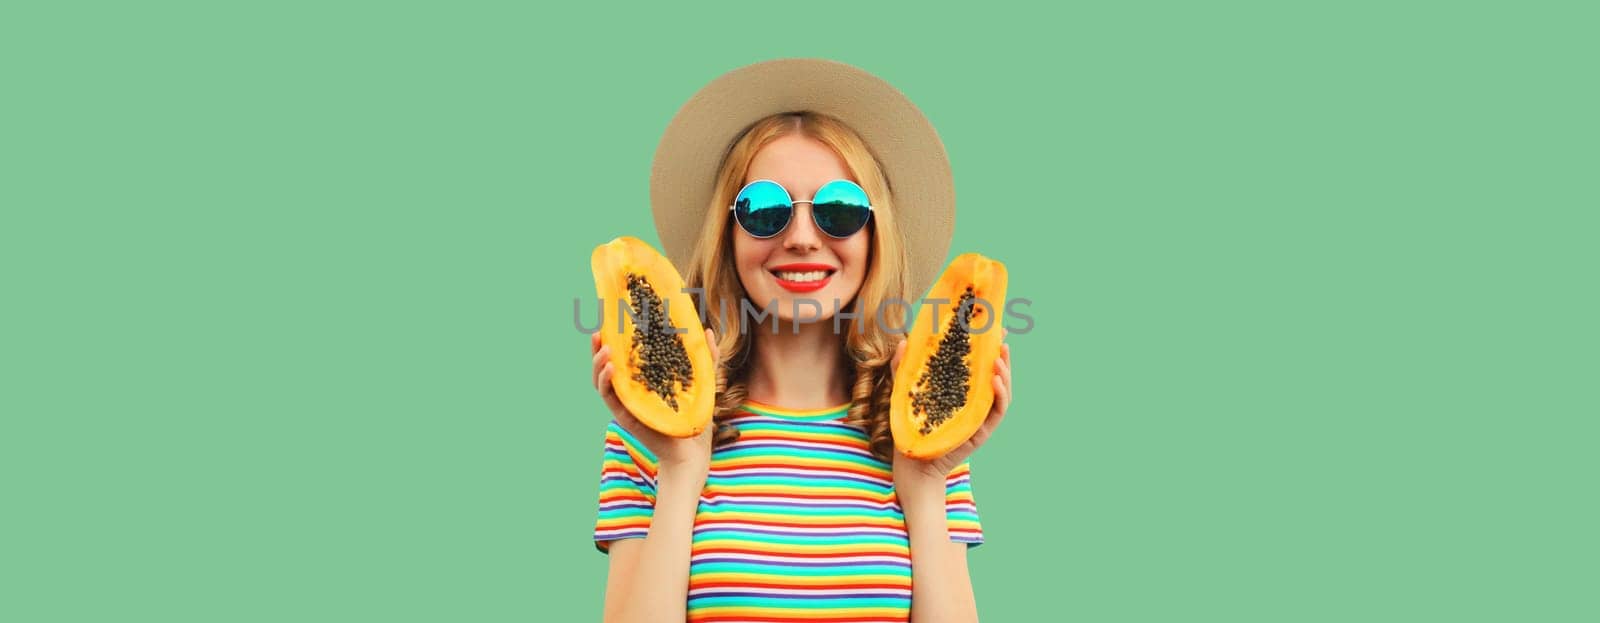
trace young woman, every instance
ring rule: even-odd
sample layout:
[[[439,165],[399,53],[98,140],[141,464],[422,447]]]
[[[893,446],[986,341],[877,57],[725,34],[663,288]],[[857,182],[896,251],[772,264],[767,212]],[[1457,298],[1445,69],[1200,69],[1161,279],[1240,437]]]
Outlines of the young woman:
[[[719,371],[715,426],[693,439],[666,438],[642,425],[618,401],[610,383],[615,371],[597,334],[592,341],[594,384],[614,418],[608,426],[594,544],[610,556],[604,611],[606,621],[973,621],[977,620],[965,551],[983,542],[966,460],[997,426],[1010,400],[1009,347],[1003,345],[994,380],[996,402],[982,428],[966,444],[933,461],[912,460],[894,452],[887,419],[893,367],[904,351],[899,307],[875,313],[887,301],[913,299],[907,261],[943,261],[908,255],[899,222],[919,215],[898,210],[881,167],[857,131],[832,116],[806,111],[765,115],[742,132],[720,161],[686,273],[689,287],[704,289],[699,302]],[[772,311],[759,320],[746,309]]]

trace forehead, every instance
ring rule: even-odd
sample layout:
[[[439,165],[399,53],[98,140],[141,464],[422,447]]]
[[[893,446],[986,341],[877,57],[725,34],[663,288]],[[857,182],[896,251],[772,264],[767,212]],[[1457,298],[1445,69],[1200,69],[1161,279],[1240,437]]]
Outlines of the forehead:
[[[746,184],[757,179],[767,179],[775,181],[782,185],[797,199],[809,197],[826,182],[841,178],[856,181],[849,171],[843,159],[824,143],[801,135],[793,134],[780,137],[762,147],[753,158],[744,180]]]

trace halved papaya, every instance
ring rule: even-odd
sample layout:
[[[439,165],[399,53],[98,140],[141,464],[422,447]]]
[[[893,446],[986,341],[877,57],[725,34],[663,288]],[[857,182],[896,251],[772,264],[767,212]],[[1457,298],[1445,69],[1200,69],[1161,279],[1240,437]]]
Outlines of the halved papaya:
[[[601,343],[610,347],[610,357],[614,370],[611,381],[619,400],[641,423],[665,435],[683,438],[698,435],[712,420],[715,390],[713,361],[697,311],[689,294],[683,292],[684,281],[671,262],[645,241],[625,235],[595,248],[590,261],[602,310]]]
[[[1008,275],[1004,264],[974,252],[957,256],[936,281],[920,307],[907,338],[907,348],[895,372],[890,418],[893,440],[898,451],[912,458],[931,459],[940,457],[969,439],[985,420],[993,402],[992,379],[1002,340],[1000,317],[1004,309]]]

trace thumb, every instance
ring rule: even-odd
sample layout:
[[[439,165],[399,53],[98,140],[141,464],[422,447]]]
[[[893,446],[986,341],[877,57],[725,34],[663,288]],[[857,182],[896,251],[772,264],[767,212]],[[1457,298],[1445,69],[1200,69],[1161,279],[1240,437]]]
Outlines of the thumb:
[[[907,348],[907,341],[901,340],[897,345],[893,356],[891,360],[891,370],[897,370]]]

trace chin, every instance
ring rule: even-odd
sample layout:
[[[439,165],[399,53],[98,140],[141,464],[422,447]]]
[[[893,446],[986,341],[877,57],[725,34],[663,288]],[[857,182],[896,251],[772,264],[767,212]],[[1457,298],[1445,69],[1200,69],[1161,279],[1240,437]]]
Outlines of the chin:
[[[834,316],[834,299],[838,297],[834,292],[835,288],[831,286],[814,292],[790,292],[777,287],[775,292],[767,293],[763,299],[752,299],[752,304],[759,308],[763,307],[769,302],[775,302],[773,315],[787,325],[794,323],[798,317],[802,324],[827,321]],[[848,302],[841,300],[839,304],[841,308]],[[813,300],[817,305],[812,305]]]

